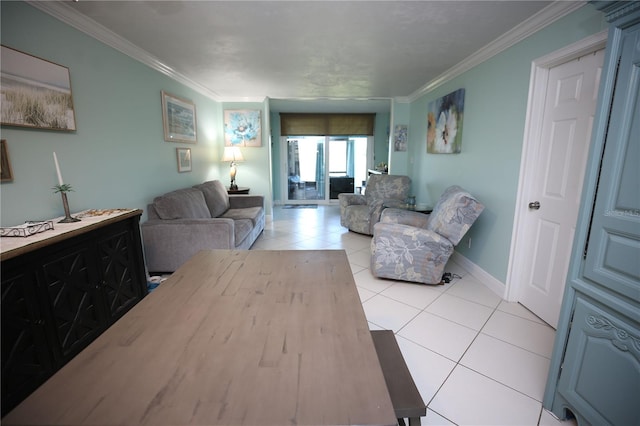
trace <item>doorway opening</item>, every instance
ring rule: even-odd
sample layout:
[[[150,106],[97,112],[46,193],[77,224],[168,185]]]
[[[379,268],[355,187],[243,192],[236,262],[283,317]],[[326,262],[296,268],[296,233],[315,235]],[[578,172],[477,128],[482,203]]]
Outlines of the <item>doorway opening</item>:
[[[324,203],[337,202],[339,193],[360,193],[367,178],[367,160],[373,143],[372,138],[364,136],[304,136],[296,137],[284,137],[287,149],[287,201],[302,201],[310,203]]]

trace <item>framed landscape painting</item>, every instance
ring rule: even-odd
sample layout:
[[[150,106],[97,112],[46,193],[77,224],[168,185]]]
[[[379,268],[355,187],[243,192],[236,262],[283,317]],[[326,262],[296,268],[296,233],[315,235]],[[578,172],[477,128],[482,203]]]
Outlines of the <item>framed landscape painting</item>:
[[[9,159],[8,154],[7,144],[5,139],[0,140],[0,182],[8,182],[13,181],[13,174]]]
[[[188,100],[180,98],[162,91],[162,111],[164,135],[164,140],[170,142],[197,143],[197,134],[196,111],[195,104]]]
[[[225,146],[262,147],[261,134],[261,114],[260,110],[224,110],[224,117]]]
[[[43,129],[67,131],[76,131],[76,125],[71,86],[69,69],[65,67],[5,46],[1,46],[0,63],[1,93],[2,98],[1,111],[1,124],[6,125]]]
[[[444,154],[461,153],[464,106],[465,89],[459,89],[431,102],[428,107],[427,122],[428,122],[427,139],[427,153]]]

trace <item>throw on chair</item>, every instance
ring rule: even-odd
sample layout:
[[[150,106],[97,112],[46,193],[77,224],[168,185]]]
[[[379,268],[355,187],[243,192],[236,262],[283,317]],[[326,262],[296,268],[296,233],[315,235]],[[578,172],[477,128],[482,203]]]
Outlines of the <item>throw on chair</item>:
[[[374,225],[373,237],[371,245],[371,270],[374,276],[429,284],[440,284],[445,266],[454,249],[483,210],[484,206],[471,195],[459,186],[451,186],[445,190],[430,215],[397,209],[385,209],[382,213],[380,221]]]

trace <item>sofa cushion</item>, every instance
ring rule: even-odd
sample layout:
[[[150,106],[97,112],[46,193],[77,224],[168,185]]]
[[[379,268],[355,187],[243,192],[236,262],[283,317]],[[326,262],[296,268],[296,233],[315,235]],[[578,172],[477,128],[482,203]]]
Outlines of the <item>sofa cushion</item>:
[[[194,218],[210,218],[211,216],[205,200],[203,192],[194,188],[186,188],[170,192],[154,199],[154,205],[159,218],[167,220],[173,219]]]
[[[229,197],[225,187],[218,179],[213,181],[209,181],[195,186],[193,187],[200,190],[204,193],[204,198],[208,207],[211,217],[218,217],[227,211],[230,206]]]
[[[237,221],[245,219],[249,219],[253,226],[257,224],[263,215],[263,207],[245,207],[247,208],[233,209],[229,209],[222,215],[219,217],[232,219],[235,221]]]
[[[467,231],[484,209],[484,205],[477,201],[474,197],[459,186],[451,186],[444,191],[429,217],[427,228],[449,239],[454,245],[458,244]]]
[[[248,219],[239,219],[234,221],[234,230],[235,244],[237,248],[247,237],[251,232],[253,228],[252,220]]]

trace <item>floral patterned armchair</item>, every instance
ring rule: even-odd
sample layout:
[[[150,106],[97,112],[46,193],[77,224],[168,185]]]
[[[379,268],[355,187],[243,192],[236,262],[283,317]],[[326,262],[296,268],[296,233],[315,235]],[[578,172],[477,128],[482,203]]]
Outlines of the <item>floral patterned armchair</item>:
[[[373,235],[373,226],[379,221],[381,213],[384,208],[383,203],[391,201],[400,201],[404,202],[408,197],[411,181],[409,177],[405,176],[380,174],[378,175],[374,174],[369,177],[366,188],[365,195],[359,194],[350,194],[344,193],[338,194],[340,209],[341,225],[355,232],[369,235]]]
[[[371,246],[371,270],[374,276],[429,284],[441,284],[444,268],[454,249],[485,207],[471,195],[459,186],[451,186],[445,190],[430,215],[397,209],[384,209],[380,222],[375,224]]]

